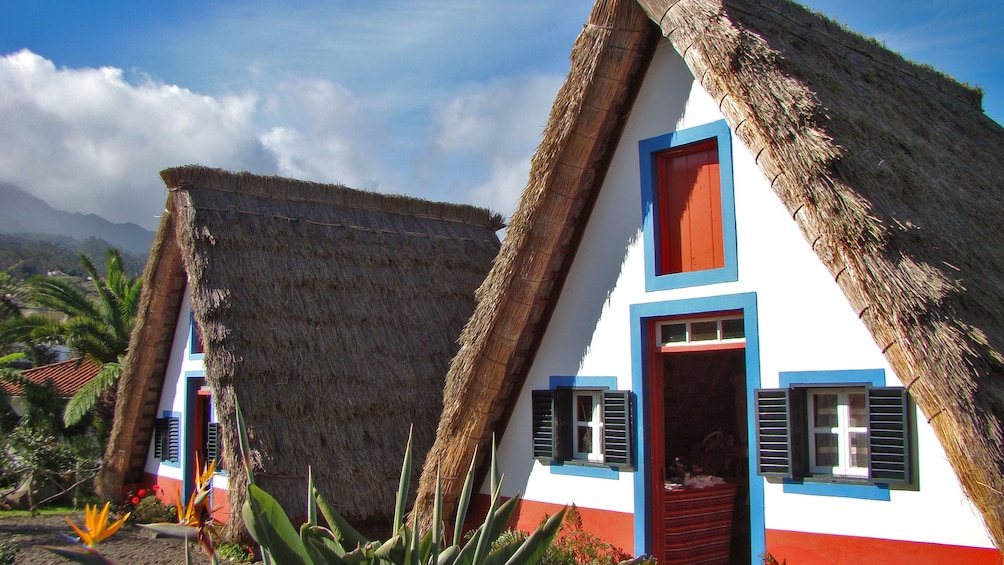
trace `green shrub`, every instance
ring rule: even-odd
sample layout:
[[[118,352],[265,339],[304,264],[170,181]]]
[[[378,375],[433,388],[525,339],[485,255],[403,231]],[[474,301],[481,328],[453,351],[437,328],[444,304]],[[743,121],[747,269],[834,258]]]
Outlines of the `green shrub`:
[[[255,556],[253,550],[249,546],[237,543],[223,543],[215,548],[216,555],[220,558],[236,563],[245,563],[254,561]]]
[[[631,556],[615,546],[603,540],[591,532],[584,530],[579,512],[573,504],[569,509],[553,543],[541,557],[540,565],[608,565],[622,563],[631,558]],[[527,533],[517,530],[508,530],[499,537],[496,543],[504,545],[527,537]],[[542,521],[547,519],[546,515]]]
[[[141,489],[138,493],[144,493],[143,496],[135,496],[130,498],[129,502],[135,504],[131,510],[131,519],[136,523],[143,524],[165,522],[173,522],[177,520],[177,513],[175,505],[165,505],[161,502],[153,491],[145,492],[145,489]],[[123,511],[130,511],[125,509],[125,505],[123,505]]]

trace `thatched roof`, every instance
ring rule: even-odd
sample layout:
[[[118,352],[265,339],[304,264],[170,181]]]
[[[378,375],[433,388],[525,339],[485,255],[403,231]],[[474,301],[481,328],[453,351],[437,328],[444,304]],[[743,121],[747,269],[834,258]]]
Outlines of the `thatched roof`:
[[[479,301],[447,378],[444,409],[436,442],[426,462],[419,498],[425,504],[431,495],[437,464],[446,478],[462,477],[476,446],[483,455],[493,432],[501,434],[545,329],[655,43],[667,38],[721,110],[846,296],[933,427],[971,500],[979,507],[999,548],[1004,546],[1004,355],[1004,248],[994,243],[1004,241],[1004,130],[981,112],[979,94],[929,69],[917,65],[788,0],[599,0],[572,52],[571,72],[555,103],[541,144],[533,160],[529,181],[493,270],[479,291]],[[461,484],[446,480],[446,500],[453,503]]]
[[[146,271],[140,312],[121,380],[116,417],[101,482],[105,496],[117,495],[123,485],[140,480],[186,279],[192,291],[192,310],[204,333],[206,379],[213,392],[224,439],[224,459],[230,482],[229,499],[239,509],[245,496],[244,471],[235,452],[234,404],[238,398],[248,423],[256,480],[293,514],[302,513],[307,466],[311,464],[317,486],[346,516],[361,522],[389,520],[410,425],[414,422],[416,453],[421,459],[433,440],[446,370],[457,349],[457,337],[474,308],[474,294],[497,252],[500,218],[479,208],[353,190],[342,187],[185,166],[160,173],[171,192]],[[241,525],[231,520],[234,534]]]

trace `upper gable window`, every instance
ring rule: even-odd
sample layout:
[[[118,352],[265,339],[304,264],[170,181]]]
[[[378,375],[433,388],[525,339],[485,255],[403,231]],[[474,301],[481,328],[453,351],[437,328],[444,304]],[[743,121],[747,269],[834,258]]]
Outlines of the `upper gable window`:
[[[644,140],[639,143],[643,206],[646,265],[646,290],[651,291],[732,281],[737,280],[735,219],[730,131],[724,120]]]

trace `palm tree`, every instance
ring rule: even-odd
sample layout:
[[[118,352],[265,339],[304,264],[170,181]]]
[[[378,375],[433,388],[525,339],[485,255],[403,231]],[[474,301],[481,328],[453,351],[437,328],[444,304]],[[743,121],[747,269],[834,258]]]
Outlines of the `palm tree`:
[[[80,253],[81,264],[96,288],[97,298],[93,299],[78,287],[64,280],[47,277],[34,277],[29,282],[31,303],[57,311],[66,318],[62,321],[40,315],[23,316],[5,324],[7,341],[19,337],[28,343],[40,344],[62,341],[81,359],[88,357],[102,364],[102,370],[69,401],[64,412],[64,421],[67,426],[75,425],[110,392],[121,374],[121,364],[127,350],[139,302],[141,281],[126,274],[120,253],[115,249],[108,249],[106,263],[106,276],[102,279],[90,257]],[[114,407],[114,399],[106,399],[107,408]],[[106,419],[110,419],[110,414],[104,414]]]

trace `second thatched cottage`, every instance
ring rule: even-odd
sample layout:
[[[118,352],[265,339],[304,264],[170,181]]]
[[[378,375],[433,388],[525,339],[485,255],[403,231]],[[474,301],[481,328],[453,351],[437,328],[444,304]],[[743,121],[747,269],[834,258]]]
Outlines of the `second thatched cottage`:
[[[999,563],[1004,542],[1004,170],[1004,130],[982,113],[978,93],[901,57],[788,0],[599,0],[573,50],[570,76],[558,94],[524,194],[447,378],[443,417],[423,474],[419,502],[428,507],[439,475],[448,508],[457,501],[471,456],[480,453],[483,471],[493,436],[499,440],[503,495],[523,494],[519,523],[530,528],[565,504],[577,503],[586,528],[634,554],[655,553],[661,563],[760,563],[765,551],[791,563]]]
[[[441,407],[443,380],[462,328],[474,308],[474,291],[487,273],[499,247],[500,218],[480,208],[357,191],[343,187],[184,166],[161,172],[170,195],[143,279],[143,297],[119,388],[117,412],[99,484],[104,496],[117,500],[126,490],[156,483],[171,497],[187,498],[196,480],[194,458],[220,460],[212,502],[233,537],[243,530],[238,509],[245,499],[245,475],[236,451],[235,402],[239,401],[248,426],[255,480],[278,499],[292,516],[302,513],[307,467],[311,464],[315,483],[346,517],[363,526],[390,521],[402,455],[412,423],[419,461],[431,444]]]

